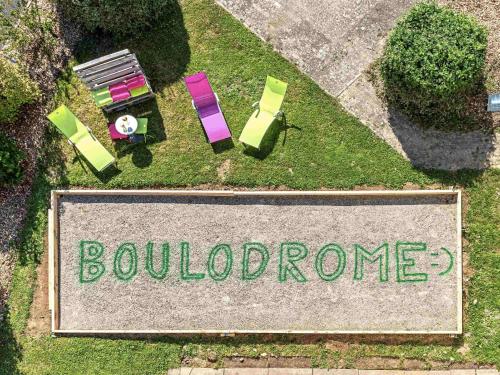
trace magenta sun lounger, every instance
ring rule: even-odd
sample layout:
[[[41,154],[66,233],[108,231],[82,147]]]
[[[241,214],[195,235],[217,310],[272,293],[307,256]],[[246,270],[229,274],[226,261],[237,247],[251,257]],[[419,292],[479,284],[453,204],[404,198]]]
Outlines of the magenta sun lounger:
[[[184,78],[185,80],[186,86],[192,97],[192,105],[197,112],[206,134],[210,143],[213,143],[230,138],[231,134],[219,105],[219,101],[217,96],[210,86],[207,76],[203,71],[198,73]]]

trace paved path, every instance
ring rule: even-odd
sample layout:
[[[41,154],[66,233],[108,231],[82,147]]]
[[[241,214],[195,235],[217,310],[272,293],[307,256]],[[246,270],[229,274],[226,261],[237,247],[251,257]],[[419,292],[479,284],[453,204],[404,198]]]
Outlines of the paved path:
[[[222,369],[200,368],[186,368],[172,369],[168,371],[167,375],[498,375],[498,371],[494,369],[465,369],[443,370],[432,371],[418,370],[405,371],[403,370],[368,370],[346,369],[322,369],[300,368],[230,368]]]
[[[383,139],[415,165],[420,167],[453,170],[464,168],[480,169],[491,165],[500,167],[500,147],[495,152],[496,134],[484,134],[480,131],[459,134],[435,131],[424,131],[408,122],[404,117],[387,109],[377,96],[375,90],[364,73],[369,66],[381,53],[386,35],[398,17],[414,4],[417,0],[215,0],[259,36],[270,43],[285,57],[294,63],[331,95],[337,97],[347,110],[354,114],[378,136]]]

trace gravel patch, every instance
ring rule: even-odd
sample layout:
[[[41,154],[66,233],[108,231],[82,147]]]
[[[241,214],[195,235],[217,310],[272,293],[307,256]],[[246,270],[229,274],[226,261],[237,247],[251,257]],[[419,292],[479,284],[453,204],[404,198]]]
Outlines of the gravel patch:
[[[59,282],[60,328],[64,330],[157,330],[318,330],[387,332],[392,331],[456,331],[458,322],[457,258],[456,201],[453,196],[434,197],[354,198],[199,197],[85,196],[61,196],[59,203]],[[416,264],[407,266],[408,272],[425,272],[429,277],[419,282],[403,281],[396,254],[396,241],[426,242],[427,250],[409,252],[404,256],[415,260]],[[372,251],[383,243],[388,243],[387,279],[377,260],[364,262],[364,276],[356,266],[355,243]],[[331,254],[325,262],[325,273],[340,269],[337,279],[324,280],[318,271],[317,256],[323,246],[335,242],[345,250],[345,266],[339,269],[337,258]],[[250,279],[243,279],[245,263],[252,272],[258,270],[262,258],[254,253],[246,264],[243,260],[243,243],[262,243],[268,249],[269,261],[260,275]],[[304,243],[309,252],[297,263],[299,270],[282,273],[289,257],[280,250],[282,242]],[[211,272],[210,256],[216,244],[228,244],[233,259],[229,266],[221,252],[214,259],[214,267]],[[81,261],[97,254],[81,240],[102,242],[100,264]],[[120,262],[116,251],[124,242],[136,244],[135,257],[128,250]],[[188,242],[190,247],[189,266],[182,267],[181,242]],[[154,278],[146,259],[148,241],[155,243],[153,260]],[[169,244],[168,271],[162,261],[160,246],[166,240]],[[136,268],[128,260],[136,258]],[[447,254],[443,247],[448,248],[453,256]]]

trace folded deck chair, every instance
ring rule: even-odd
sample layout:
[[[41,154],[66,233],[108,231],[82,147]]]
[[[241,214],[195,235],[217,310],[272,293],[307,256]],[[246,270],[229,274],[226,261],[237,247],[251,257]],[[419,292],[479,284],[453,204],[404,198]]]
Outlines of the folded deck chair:
[[[131,95],[127,87],[124,83],[118,83],[113,85],[109,86],[109,89],[113,102],[124,100],[130,97]]]
[[[93,135],[90,129],[82,124],[76,117],[65,105],[62,105],[48,115],[48,119],[52,122],[61,133],[67,137],[69,141],[88,161],[98,172],[103,170],[115,162],[114,158]]]
[[[143,86],[134,88],[130,90],[130,93],[132,97],[136,97],[147,93],[150,91],[147,85],[145,85]]]
[[[142,75],[138,75],[126,80],[125,83],[128,89],[131,90],[135,88],[137,88],[142,87],[146,85],[145,77]]]
[[[254,103],[253,107],[257,106],[256,110],[247,122],[239,138],[242,143],[253,147],[259,149],[262,141],[267,131],[275,119],[281,117],[283,114],[281,107],[287,87],[287,83],[281,81],[268,75],[263,94],[259,102]]]
[[[185,78],[185,83],[188,90],[192,97],[192,104],[198,115],[210,143],[214,143],[231,137],[231,134],[219,105],[217,96],[212,89],[205,73],[200,71],[199,73],[186,77]]]
[[[109,104],[113,102],[110,91],[109,91],[108,87],[105,87],[100,89],[91,91],[91,94],[95,102],[98,107],[102,107]]]

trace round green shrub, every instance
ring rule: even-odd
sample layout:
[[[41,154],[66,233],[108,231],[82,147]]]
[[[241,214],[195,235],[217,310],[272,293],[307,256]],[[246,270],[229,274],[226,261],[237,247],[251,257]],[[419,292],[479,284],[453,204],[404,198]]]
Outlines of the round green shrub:
[[[145,27],[151,27],[163,15],[172,7],[176,0],[57,0],[71,17],[81,24],[88,30],[92,32],[100,29],[111,33],[118,36],[126,36],[144,30]]]
[[[24,154],[17,146],[15,142],[0,132],[0,186],[13,184],[20,181],[22,174],[21,163],[24,158]]]
[[[37,86],[30,78],[26,70],[24,70],[22,66],[15,64],[3,57],[0,57],[0,123],[9,123],[15,121],[22,105],[32,102],[39,97],[39,91]]]
[[[426,1],[413,7],[406,16],[399,21],[389,36],[381,62],[381,72],[384,82],[388,99],[412,117],[422,119],[424,122],[458,114],[463,108],[461,100],[473,91],[481,79],[483,73],[487,43],[487,31],[472,18]]]

